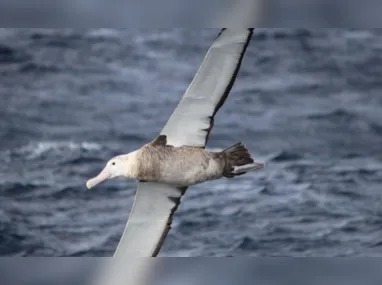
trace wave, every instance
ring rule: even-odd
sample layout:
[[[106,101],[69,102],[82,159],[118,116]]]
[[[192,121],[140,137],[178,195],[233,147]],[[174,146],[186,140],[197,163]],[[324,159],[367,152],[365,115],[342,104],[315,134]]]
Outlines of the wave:
[[[18,70],[21,73],[34,73],[32,74],[41,73],[52,73],[59,72],[62,70],[57,66],[48,64],[44,64],[33,62],[28,62],[21,65]]]
[[[0,44],[0,63],[18,63],[23,62],[30,59],[30,56],[25,53],[18,50],[9,46],[2,44]]]
[[[382,135],[382,126],[378,124],[374,123],[370,123],[369,126],[372,131],[376,134],[378,135]]]
[[[15,183],[7,183],[1,184],[2,191],[3,195],[5,195],[9,197],[12,196],[12,197],[21,195],[25,195],[26,192],[30,192],[41,186],[36,185],[32,183],[25,183],[17,182]]]
[[[246,251],[258,250],[259,248],[259,244],[254,239],[247,236],[245,237],[243,237],[234,247],[234,249],[238,249]]]
[[[305,29],[257,29],[254,33],[253,38],[257,41],[261,41],[269,39],[281,40],[286,39],[300,39],[314,37],[315,35],[311,30]]]
[[[271,161],[276,162],[291,161],[298,160],[302,158],[302,156],[296,153],[292,152],[285,151],[281,151],[281,152],[277,154],[273,157],[272,156]]]
[[[60,48],[66,48],[75,47],[74,43],[79,42],[83,40],[83,35],[76,33],[72,30],[64,30],[46,29],[33,32],[29,37],[34,43],[41,44],[44,46]]]
[[[357,115],[346,110],[339,108],[337,109],[336,109],[326,113],[322,113],[310,115],[307,116],[309,120],[310,119],[317,119],[338,120],[352,120],[357,118]]]
[[[119,40],[121,37],[121,31],[116,29],[104,28],[99,28],[97,29],[90,29],[86,35],[85,37],[89,39],[102,40]]]
[[[32,143],[22,147],[16,151],[17,154],[22,155],[26,157],[26,159],[35,159],[42,156],[47,153],[52,151],[57,152],[70,151],[74,151],[78,150],[88,152],[94,151],[98,151],[102,149],[102,147],[100,144],[89,142],[84,142],[62,141],[58,142],[50,141],[41,141],[43,142]]]

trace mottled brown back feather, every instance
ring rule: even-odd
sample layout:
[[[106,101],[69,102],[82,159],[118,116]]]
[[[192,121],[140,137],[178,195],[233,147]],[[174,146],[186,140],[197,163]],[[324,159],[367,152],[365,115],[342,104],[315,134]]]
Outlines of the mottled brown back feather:
[[[167,143],[167,136],[165,135],[160,135],[156,137],[150,144],[155,145],[161,145],[165,146]]]

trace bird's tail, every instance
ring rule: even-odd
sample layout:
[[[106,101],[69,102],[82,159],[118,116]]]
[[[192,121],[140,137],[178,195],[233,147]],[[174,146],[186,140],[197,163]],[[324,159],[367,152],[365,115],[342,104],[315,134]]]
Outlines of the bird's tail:
[[[223,176],[229,178],[240,175],[247,173],[245,172],[256,170],[264,167],[264,163],[259,162],[255,162],[246,148],[239,142],[222,151],[224,153],[226,160],[226,167],[224,171]]]

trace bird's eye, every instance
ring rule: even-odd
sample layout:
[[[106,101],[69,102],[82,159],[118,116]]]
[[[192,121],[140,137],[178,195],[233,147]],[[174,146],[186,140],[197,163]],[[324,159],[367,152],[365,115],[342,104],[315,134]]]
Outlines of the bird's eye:
[[[115,165],[115,162],[112,162],[112,165]]]

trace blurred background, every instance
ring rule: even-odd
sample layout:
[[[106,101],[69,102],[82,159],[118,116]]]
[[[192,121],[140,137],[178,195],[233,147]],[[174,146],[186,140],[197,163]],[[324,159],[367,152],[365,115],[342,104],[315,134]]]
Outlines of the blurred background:
[[[340,29],[256,29],[246,54],[235,85],[225,104],[217,115],[208,145],[213,150],[223,149],[237,141],[242,141],[257,159],[267,161],[264,169],[232,180],[222,179],[191,187],[183,198],[160,256],[382,256],[382,151],[382,114],[381,110],[382,36],[380,30]],[[91,191],[85,188],[86,180],[98,173],[110,157],[135,150],[152,139],[159,133],[187,88],[219,29],[188,30],[184,29],[162,29],[156,30],[134,29],[123,30],[105,29],[76,30],[22,29],[0,29],[0,206],[0,256],[112,256],[128,218],[137,185],[135,181],[119,180],[110,181]]]
[[[100,258],[0,258],[0,271],[2,284],[17,285],[85,285],[107,284],[158,285],[209,285],[213,284],[220,285],[230,285],[234,284],[245,285],[257,284],[262,285],[303,285],[307,284],[318,285],[378,285],[382,279],[379,258],[274,258],[144,258],[140,259],[142,265],[147,268],[143,270],[145,276],[138,282],[133,282],[126,277],[124,282],[104,283],[95,283],[94,278],[101,265],[105,265],[105,261],[110,262],[110,259]],[[131,268],[126,263],[125,268]]]
[[[273,27],[352,27],[373,28],[381,25],[380,11],[382,7],[381,1],[375,0],[352,1],[334,0],[235,0],[195,0],[191,1],[177,0],[163,0],[159,2],[151,0],[115,0],[111,1],[99,0],[68,0],[64,1],[56,0],[1,0],[0,5],[0,23],[2,27],[83,27],[93,28],[98,27],[115,27],[167,28],[176,27],[199,28],[208,27],[212,28],[240,26]]]

